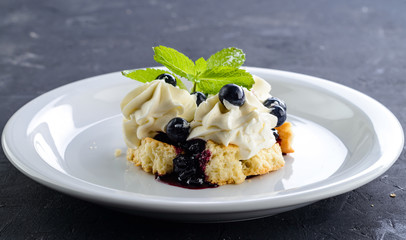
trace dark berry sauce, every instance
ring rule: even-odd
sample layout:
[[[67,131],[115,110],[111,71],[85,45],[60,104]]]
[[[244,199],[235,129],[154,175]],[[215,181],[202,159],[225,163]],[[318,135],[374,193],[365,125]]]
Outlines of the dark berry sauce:
[[[172,174],[161,175],[163,176],[156,175],[155,177],[157,181],[173,186],[189,189],[195,190],[211,188],[215,188],[219,186],[217,184],[213,184],[206,182],[200,185],[190,185],[184,184],[178,181],[177,177],[173,174]]]
[[[211,157],[211,152],[209,150],[205,150],[198,154],[199,164],[199,166],[203,172],[206,170],[206,166],[209,161]]]
[[[183,153],[183,149],[179,147],[175,146],[174,145],[177,156],[178,155],[182,153]]]
[[[176,152],[176,156],[173,160],[173,171],[171,174],[163,175],[157,175],[156,178],[158,181],[166,183],[170,185],[191,189],[199,189],[216,187],[219,185],[212,184],[206,181],[207,176],[205,174],[206,166],[211,157],[211,152],[206,149],[206,141],[199,139],[194,139],[186,141],[182,141],[174,142],[174,139],[169,137],[166,133],[160,132],[154,137],[154,139],[173,145]]]

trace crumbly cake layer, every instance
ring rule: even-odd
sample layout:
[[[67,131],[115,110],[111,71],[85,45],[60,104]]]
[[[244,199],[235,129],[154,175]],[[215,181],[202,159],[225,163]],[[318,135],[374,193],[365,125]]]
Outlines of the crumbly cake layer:
[[[244,182],[247,176],[266,174],[266,173],[277,170],[284,166],[284,159],[281,153],[290,153],[294,152],[292,145],[293,134],[291,128],[291,124],[287,122],[277,128],[280,138],[280,144],[276,143],[271,148],[263,149],[256,155],[247,160],[240,160],[239,155],[239,150],[238,146],[232,145],[226,146],[210,141],[207,142],[206,147],[211,153],[211,157],[207,164],[205,169],[206,181],[218,185],[231,184],[233,183],[238,184]],[[145,172],[161,175],[170,174],[173,170],[173,160],[177,155],[176,148],[172,145],[150,138],[146,138],[141,141],[141,145],[136,149],[129,148],[127,152],[127,159],[136,165],[141,167]]]
[[[211,158],[206,167],[205,173],[207,177],[207,181],[211,183],[221,185],[234,183],[237,184],[244,182],[247,176],[264,174],[273,171],[277,170],[284,166],[284,159],[282,155],[281,149],[278,143],[274,144],[272,148],[263,149],[250,159],[246,160],[240,160],[239,155],[239,148],[234,145],[225,146],[208,140],[206,147],[211,153]]]
[[[263,149],[255,156],[247,160],[239,160],[239,148],[234,145],[225,146],[208,140],[206,147],[211,152],[211,157],[207,164],[205,169],[206,181],[214,184],[221,185],[234,183],[237,184],[244,182],[247,176],[264,174],[273,171],[277,170],[284,166],[284,161],[279,143],[274,144],[272,148]],[[127,152],[127,159],[133,162],[147,172],[161,175],[170,174],[173,170],[173,160],[176,156],[176,150],[174,146],[150,138],[146,138],[141,141],[141,145],[136,149],[129,148]]]
[[[134,162],[135,166],[140,166],[146,172],[161,175],[170,174],[173,170],[173,160],[177,155],[175,147],[172,145],[149,138],[144,138],[141,142],[140,146],[136,149],[128,148],[127,153],[127,160]]]
[[[208,140],[206,147],[211,153],[211,157],[206,166],[205,173],[208,182],[219,185],[230,184],[234,183],[237,184],[244,182],[247,176],[264,174],[276,170],[284,166],[284,161],[279,143],[274,144],[272,148],[263,149],[255,156],[247,160],[239,160],[239,148],[234,145],[225,146]],[[162,175],[168,174],[173,171],[173,160],[176,156],[176,150],[174,146],[151,138],[146,138],[141,141],[141,145],[136,149],[129,148],[127,152],[127,159],[143,169],[146,172]]]

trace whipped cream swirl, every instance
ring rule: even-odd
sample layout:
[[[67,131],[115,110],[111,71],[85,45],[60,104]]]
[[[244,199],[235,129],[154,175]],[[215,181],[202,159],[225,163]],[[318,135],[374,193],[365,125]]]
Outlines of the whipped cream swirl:
[[[271,85],[269,84],[263,79],[257,76],[253,75],[254,80],[255,82],[251,89],[251,92],[262,102],[263,102],[272,96],[270,94],[271,89]]]
[[[272,130],[276,125],[277,121],[276,117],[270,114],[270,110],[266,107],[263,104],[254,93],[244,89],[246,100],[244,104],[240,107],[232,105],[227,102],[225,104],[227,108],[220,102],[217,94],[207,99],[206,102],[201,103],[197,109],[193,120],[191,124],[192,129],[188,139],[199,138],[206,140],[211,140],[217,143],[220,143],[226,146],[233,144],[238,146],[240,150],[240,160],[249,159],[258,153],[261,149],[272,147],[276,141],[274,136]],[[263,99],[266,93],[259,87],[256,93],[261,95]],[[270,91],[270,86],[264,81],[268,86]],[[266,95],[269,96],[269,90]]]
[[[124,117],[123,124],[124,135],[127,146],[131,148],[136,148],[139,146],[142,139],[148,137],[154,137],[158,131],[164,132],[167,124],[172,118],[181,117],[188,121],[192,121],[196,108],[196,100],[195,96],[191,95],[185,90],[178,88],[164,82],[164,80],[154,80],[135,89],[125,96],[121,103],[121,109]]]

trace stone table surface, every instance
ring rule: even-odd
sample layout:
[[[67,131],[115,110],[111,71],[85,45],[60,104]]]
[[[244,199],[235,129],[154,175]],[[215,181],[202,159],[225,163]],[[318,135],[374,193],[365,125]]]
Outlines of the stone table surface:
[[[154,66],[151,47],[158,45],[170,46],[188,54],[191,58],[206,57],[222,48],[232,46],[243,48],[247,55],[246,66],[271,68],[302,73],[327,79],[356,89],[376,99],[392,111],[405,128],[406,120],[406,0],[381,1],[376,0],[334,1],[321,0],[305,1],[298,0],[252,1],[231,0],[219,1],[166,1],[160,0],[138,1],[92,1],[0,0],[0,128],[4,126],[13,113],[30,100],[52,89],[84,78],[124,69]],[[306,207],[261,219],[231,223],[197,224],[159,221],[122,213],[57,192],[37,183],[21,173],[12,165],[1,150],[0,155],[0,239],[117,239],[124,238],[147,239],[406,239],[406,196],[405,151],[389,170],[373,181],[355,190],[317,202]],[[389,197],[395,192],[396,198]]]

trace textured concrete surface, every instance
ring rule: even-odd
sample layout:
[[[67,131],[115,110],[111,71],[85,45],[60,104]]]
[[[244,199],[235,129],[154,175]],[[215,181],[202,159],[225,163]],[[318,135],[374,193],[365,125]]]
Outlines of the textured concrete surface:
[[[396,115],[404,128],[406,123],[406,2],[401,0],[383,1],[331,1],[325,0],[303,1],[258,1],[165,1],[161,0],[139,1],[78,1],[52,1],[2,0],[0,6],[0,125],[2,129],[10,116],[28,101],[54,88],[83,78],[124,69],[154,66],[151,47],[159,44],[173,47],[188,54],[191,58],[206,57],[223,47],[234,46],[244,49],[247,55],[246,66],[265,67],[303,73],[328,79],[356,89],[380,101]],[[243,222],[214,224],[196,224],[164,222],[124,214],[82,201],[49,189],[26,177],[13,167],[1,150],[0,155],[0,239],[108,239],[125,238],[150,239],[406,239],[406,196],[405,151],[391,168],[379,178],[356,190],[318,202],[306,207],[267,218]],[[396,198],[389,197],[389,193],[396,193]]]

